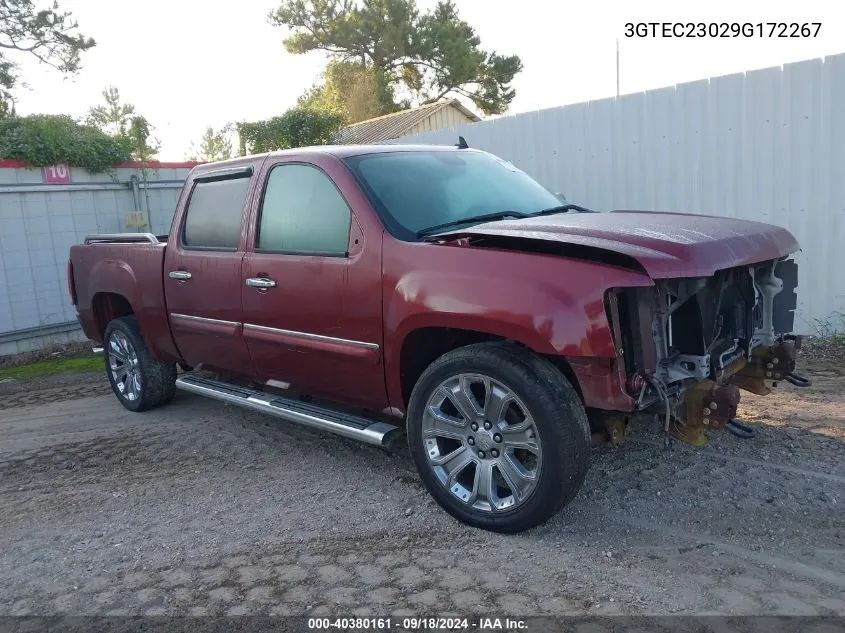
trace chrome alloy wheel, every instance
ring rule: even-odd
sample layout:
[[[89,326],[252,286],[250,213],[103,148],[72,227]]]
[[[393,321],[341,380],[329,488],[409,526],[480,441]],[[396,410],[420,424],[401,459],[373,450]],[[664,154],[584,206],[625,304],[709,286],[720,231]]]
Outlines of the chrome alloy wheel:
[[[494,512],[513,509],[528,500],[536,487],[542,463],[542,454],[539,435],[530,412],[512,390],[500,382],[482,374],[459,374],[444,381],[434,390],[426,405],[422,421],[423,439],[429,465],[438,480],[459,500],[476,510]]]
[[[115,386],[120,395],[128,401],[137,401],[141,396],[141,374],[137,353],[126,335],[120,331],[113,331],[109,337],[108,343],[109,349],[109,370]]]

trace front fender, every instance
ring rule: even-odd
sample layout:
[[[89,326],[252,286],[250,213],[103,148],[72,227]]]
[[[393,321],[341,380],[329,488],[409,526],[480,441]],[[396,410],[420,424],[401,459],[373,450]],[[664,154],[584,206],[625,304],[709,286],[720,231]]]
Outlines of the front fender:
[[[441,246],[436,266],[410,267],[400,275],[385,297],[385,357],[390,403],[401,402],[401,352],[405,339],[416,330],[429,327],[452,328],[480,332],[516,341],[539,353],[577,358],[616,358],[616,352],[604,305],[605,293],[611,287],[652,286],[650,278],[645,274],[599,263],[542,255]]]

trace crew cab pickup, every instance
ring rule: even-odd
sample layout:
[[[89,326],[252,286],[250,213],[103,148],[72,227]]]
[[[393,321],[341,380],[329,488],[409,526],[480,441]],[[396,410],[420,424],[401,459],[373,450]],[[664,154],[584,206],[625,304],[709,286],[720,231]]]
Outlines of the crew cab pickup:
[[[104,348],[107,376],[121,405],[136,412],[169,403],[177,388],[390,449],[405,436],[422,480],[438,503],[460,521],[482,528],[511,533],[542,523],[572,499],[585,479],[592,443],[623,440],[638,417],[659,418],[664,436],[699,445],[733,421],[741,389],[764,395],[779,381],[807,384],[793,369],[797,337],[792,335],[797,286],[796,241],[787,230],[763,223],[691,214],[623,211],[596,212],[564,202],[506,160],[460,146],[357,146],[302,148],[195,166],[183,187],[168,237],[145,234],[92,235],[69,251],[68,286],[85,334]]]

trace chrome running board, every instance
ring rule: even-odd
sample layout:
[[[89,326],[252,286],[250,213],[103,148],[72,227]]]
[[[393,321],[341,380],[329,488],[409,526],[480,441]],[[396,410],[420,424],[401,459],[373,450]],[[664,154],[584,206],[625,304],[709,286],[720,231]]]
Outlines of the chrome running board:
[[[186,375],[177,379],[176,386],[186,391],[277,417],[306,426],[325,431],[381,447],[388,447],[404,432],[400,427],[297,401],[215,380]]]

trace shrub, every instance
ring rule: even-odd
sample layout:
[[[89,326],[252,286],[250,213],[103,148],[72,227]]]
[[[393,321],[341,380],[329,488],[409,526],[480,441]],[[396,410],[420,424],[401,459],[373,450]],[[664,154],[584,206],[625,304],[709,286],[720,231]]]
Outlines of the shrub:
[[[305,108],[294,108],[286,111],[283,115],[263,121],[237,123],[236,128],[240,138],[240,155],[248,153],[252,154],[284,149],[330,143],[335,134],[340,130],[344,120],[339,114]]]
[[[80,124],[68,115],[34,115],[24,117],[13,117],[0,119],[0,159],[15,159],[32,166],[46,166],[64,164],[84,169],[92,173],[108,172],[113,164],[131,160],[131,142],[128,138],[111,136],[90,125]]]

